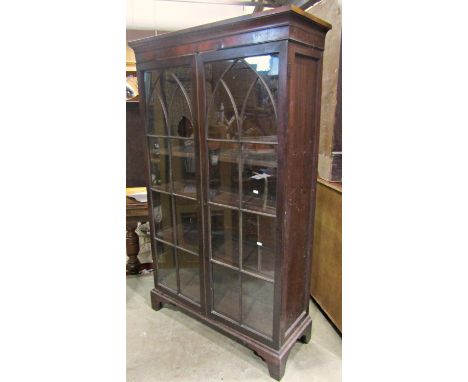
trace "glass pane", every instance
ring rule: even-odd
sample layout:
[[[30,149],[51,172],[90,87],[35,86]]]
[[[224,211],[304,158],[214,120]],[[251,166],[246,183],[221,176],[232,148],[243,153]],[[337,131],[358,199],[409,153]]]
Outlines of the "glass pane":
[[[192,98],[192,71],[190,66],[172,68],[160,71],[147,71],[144,76],[145,80],[145,87],[147,94],[147,116],[148,126],[147,130],[148,134],[161,135],[168,135],[188,137],[193,136]]]
[[[171,68],[164,71],[164,79],[161,84],[164,89],[167,101],[168,108],[168,115],[170,130],[170,135],[174,136],[189,137],[193,137],[193,121],[191,108],[192,96],[192,72],[191,67],[187,66],[188,67],[181,67]]]
[[[196,201],[179,197],[174,197],[175,203],[177,230],[177,238],[178,246],[196,253],[199,253],[199,236],[198,213],[198,205]]]
[[[267,55],[205,63],[206,94],[208,107],[207,118],[207,126],[208,138],[217,139],[236,139],[267,141],[276,141],[277,130],[276,113],[278,82],[278,54]],[[239,137],[239,127],[241,132]]]
[[[214,310],[237,321],[240,321],[239,302],[240,293],[239,288],[239,282],[240,272],[212,263],[213,293],[213,306]]]
[[[167,140],[162,138],[148,138],[149,146],[150,163],[151,173],[151,187],[162,190],[168,192],[170,191],[170,177],[169,173],[170,169],[169,162],[169,153]]]
[[[258,273],[269,278],[274,279],[275,262],[276,252],[276,218],[269,217],[248,213],[243,213],[242,235],[243,241],[243,269]]]
[[[265,334],[270,337],[272,336],[273,322],[273,306],[274,284],[242,273],[242,322],[247,325]]]
[[[257,77],[251,84],[244,100],[243,111],[241,116],[242,124],[242,140],[255,140],[273,142],[277,141],[277,121],[276,114],[278,79],[278,66],[279,60],[277,54],[249,57],[245,59],[251,68],[255,70]]]
[[[156,238],[172,243],[174,242],[173,235],[172,207],[171,204],[171,196],[169,195],[156,192],[152,191],[153,199],[153,209],[154,225],[156,234]]]
[[[208,142],[209,154],[209,199],[213,202],[238,207],[239,203],[239,176],[238,164],[240,157],[239,145],[235,143]]]
[[[255,144],[244,144],[242,152],[243,168],[242,178],[243,180],[243,193],[242,208],[253,210],[274,215],[276,212],[276,191],[277,169],[277,147],[273,145]]]
[[[175,260],[175,249],[168,245],[160,242],[156,242],[157,266],[157,277],[158,283],[170,288],[175,291],[177,291],[176,261]]]
[[[173,189],[174,193],[180,194],[195,198],[197,197],[196,178],[196,164],[194,152],[194,140],[189,140],[171,139],[172,161],[172,169]]]
[[[238,121],[236,118],[238,111],[236,104],[231,101],[231,90],[226,88],[220,81],[223,77],[224,71],[234,64],[234,60],[226,60],[205,64],[205,88],[208,111],[207,116],[207,132],[209,138],[224,139],[238,139]]]
[[[160,83],[161,78],[159,74],[161,72],[153,71],[146,72],[144,77],[146,94],[147,96],[147,133],[157,135],[166,135],[166,127],[164,113],[162,105],[163,97],[161,92]]]
[[[200,301],[200,276],[199,269],[200,265],[199,261],[199,257],[178,249],[177,251],[178,255],[179,274],[180,284],[180,292],[187,297],[199,303]]]
[[[236,210],[229,209],[216,206],[210,206],[211,226],[211,238],[212,258],[234,266],[239,266],[239,212]]]

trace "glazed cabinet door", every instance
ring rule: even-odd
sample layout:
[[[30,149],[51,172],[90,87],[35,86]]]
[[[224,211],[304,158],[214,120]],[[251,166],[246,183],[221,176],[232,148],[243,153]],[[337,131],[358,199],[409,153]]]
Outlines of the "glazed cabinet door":
[[[278,142],[278,111],[280,58],[281,44],[275,43],[246,48],[229,49],[200,54],[198,65],[203,78],[204,109],[202,144],[204,148],[204,188],[205,214],[207,223],[208,273],[206,282],[209,286],[207,296],[208,312],[211,317],[246,333],[265,343],[274,343],[275,290],[278,228],[277,222]]]
[[[188,58],[158,62],[143,71],[141,77],[144,82],[144,87],[146,134],[149,164],[149,182],[152,218],[153,253],[156,265],[155,280],[156,287],[190,305],[194,305],[200,308],[203,304],[202,293],[203,284],[201,276],[203,272],[201,226],[201,199],[196,120],[195,111],[194,58]]]

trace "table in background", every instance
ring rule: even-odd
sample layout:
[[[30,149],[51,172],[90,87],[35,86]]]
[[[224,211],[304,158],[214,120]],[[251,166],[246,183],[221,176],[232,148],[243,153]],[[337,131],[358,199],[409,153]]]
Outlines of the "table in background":
[[[135,231],[139,222],[144,222],[149,221],[148,208],[147,202],[139,202],[127,196],[126,199],[126,248],[128,259],[126,267],[128,274],[138,274],[141,268],[141,264],[137,256],[139,252],[139,238]]]

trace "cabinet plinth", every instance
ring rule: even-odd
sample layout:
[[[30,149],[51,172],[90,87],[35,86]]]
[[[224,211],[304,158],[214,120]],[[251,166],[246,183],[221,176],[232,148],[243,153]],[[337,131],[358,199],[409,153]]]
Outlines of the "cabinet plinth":
[[[271,376],[278,380],[283,376],[289,351],[298,339],[305,344],[310,340],[312,322],[308,314],[311,251],[317,167],[323,46],[329,24],[290,6],[270,11],[131,42],[136,55],[140,92],[140,109],[145,125],[145,154],[147,158],[152,245],[155,264],[155,286],[151,293],[152,308],[159,311],[165,302],[174,304],[186,313],[247,346],[266,362]]]

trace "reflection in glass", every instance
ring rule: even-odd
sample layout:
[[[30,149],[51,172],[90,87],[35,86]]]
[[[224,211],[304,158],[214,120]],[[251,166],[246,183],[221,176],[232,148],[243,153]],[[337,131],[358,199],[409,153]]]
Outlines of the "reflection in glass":
[[[174,243],[173,232],[172,210],[171,201],[171,196],[169,195],[152,191],[153,203],[153,209],[154,225],[156,234],[156,238],[163,240],[167,242]]]
[[[275,142],[277,138],[276,135],[276,110],[269,95],[261,81],[257,80],[253,86],[250,92],[246,97],[242,117],[242,140],[249,140],[271,142]]]
[[[199,253],[199,229],[197,213],[198,213],[198,205],[196,201],[179,197],[174,197],[176,214],[177,234],[177,240],[178,246],[196,253]]]
[[[148,126],[147,130],[148,134],[161,135],[168,135],[188,137],[193,137],[193,120],[191,106],[192,98],[192,71],[190,66],[166,69],[161,71],[147,71],[144,76],[145,86],[147,97],[147,116]]]
[[[177,251],[178,255],[179,276],[180,282],[180,293],[193,300],[199,303],[200,301],[200,288],[199,257],[178,249]]]
[[[239,302],[240,293],[239,288],[240,287],[239,280],[240,272],[212,263],[213,296],[213,306],[214,310],[237,321],[240,321]]]
[[[273,306],[274,284],[242,273],[242,319],[243,323],[253,328],[270,337],[271,337],[273,326]]]
[[[175,262],[175,249],[168,245],[160,242],[156,242],[157,269],[157,276],[158,284],[161,284],[177,292],[176,260]]]
[[[209,182],[209,199],[213,202],[233,206],[238,206],[239,200],[239,175],[238,164],[240,157],[239,144],[231,143],[212,142],[208,142]]]
[[[164,92],[167,96],[169,124],[170,128],[170,135],[174,136],[189,137],[193,137],[193,121],[191,108],[192,96],[192,71],[190,67],[176,67],[164,71]]]
[[[276,218],[274,218],[243,212],[242,235],[242,251],[243,261],[242,263],[243,269],[274,279],[274,275],[276,251]]]
[[[243,194],[242,207],[244,208],[274,215],[276,212],[276,196],[277,166],[277,147],[273,145],[255,144],[244,144],[242,152],[243,172],[242,171],[243,187]]]
[[[151,174],[151,187],[153,188],[162,190],[168,192],[170,191],[170,176],[169,153],[167,140],[163,138],[148,138]]]
[[[163,100],[159,83],[161,78],[159,71],[147,71],[144,76],[145,86],[145,91],[147,99],[146,111],[147,113],[147,133],[157,135],[166,135],[167,133],[165,117],[165,110],[163,106]]]
[[[276,111],[278,84],[278,54],[271,54],[262,56],[257,56],[206,63],[205,68],[206,90],[208,110],[207,125],[208,138],[214,139],[243,140],[250,140],[272,142],[277,141],[277,109]]]
[[[194,141],[192,140],[171,139],[172,169],[173,191],[178,194],[184,195],[195,198],[197,197],[196,178],[196,164],[194,150]]]
[[[211,240],[212,258],[234,266],[239,266],[239,212],[236,210],[224,208],[216,206],[210,206],[211,228]]]

